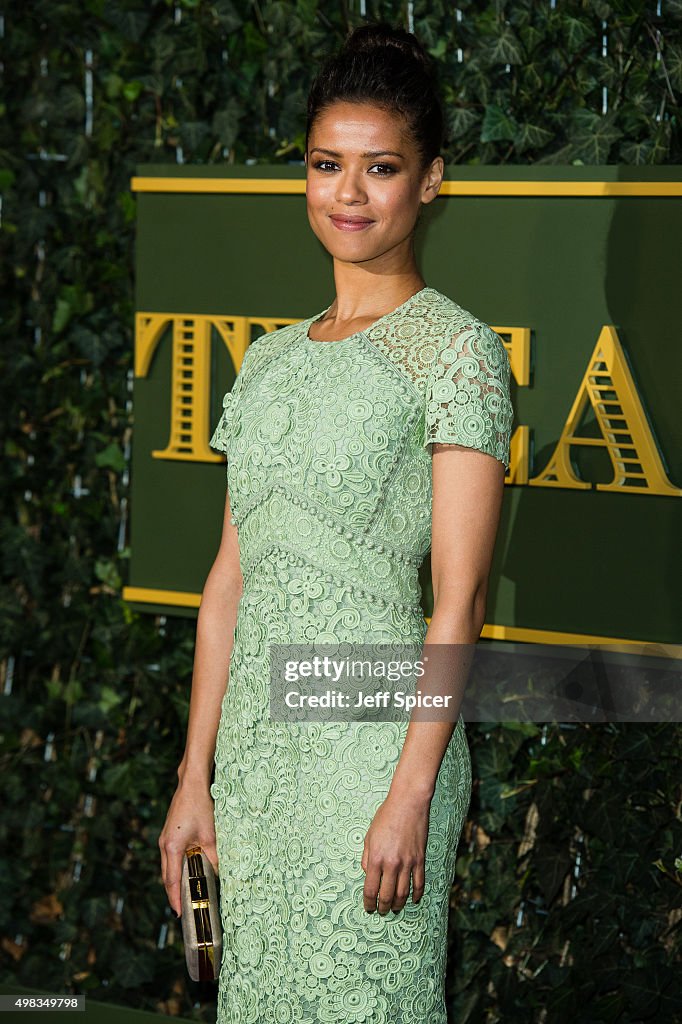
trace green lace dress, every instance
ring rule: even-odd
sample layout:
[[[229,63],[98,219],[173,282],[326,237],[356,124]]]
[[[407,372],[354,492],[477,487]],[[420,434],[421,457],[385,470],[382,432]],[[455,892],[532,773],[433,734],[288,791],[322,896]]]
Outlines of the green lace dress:
[[[459,718],[440,768],[430,809],[423,899],[384,916],[364,911],[362,855],[365,833],[388,791],[408,722],[277,722],[270,719],[268,643],[423,643],[426,633],[417,571],[431,544],[431,441],[453,442],[485,451],[508,467],[512,412],[509,394],[510,365],[501,339],[491,328],[437,290],[427,286],[365,330],[335,342],[313,341],[307,331],[316,316],[262,335],[249,346],[210,444],[227,455],[227,480],[233,523],[237,524],[243,585],[216,743],[214,797],[224,946],[218,990],[218,1024],[446,1024],[444,985],[449,897],[458,842],[471,794],[471,764],[463,719]]]

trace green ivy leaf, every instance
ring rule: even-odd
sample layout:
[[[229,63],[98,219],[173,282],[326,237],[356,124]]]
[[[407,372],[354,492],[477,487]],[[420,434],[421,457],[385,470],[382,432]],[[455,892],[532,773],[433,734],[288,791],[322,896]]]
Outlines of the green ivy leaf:
[[[72,308],[69,302],[63,298],[59,298],[57,302],[52,322],[52,329],[55,334],[60,333],[64,328],[70,319],[72,312]]]
[[[119,472],[123,471],[126,465],[124,456],[120,446],[116,441],[112,441],[104,449],[97,453],[94,460],[96,465],[101,468],[109,468]]]
[[[120,75],[113,72],[104,76],[105,88],[105,94],[108,100],[115,100],[121,93],[123,86],[123,80]]]
[[[465,107],[458,106],[451,109],[448,115],[448,126],[450,137],[454,139],[460,138],[466,134],[471,128],[479,122],[480,116],[476,111]]]
[[[536,149],[541,149],[550,142],[554,137],[554,132],[536,125],[526,123],[521,125],[514,138],[516,152],[520,154],[531,148]]]
[[[109,686],[102,686],[99,698],[97,702],[98,706],[105,714],[109,714],[112,710],[120,704],[122,700],[121,694]]]
[[[106,16],[108,21],[126,41],[139,42],[149,23],[150,14],[143,10],[135,10],[120,6],[110,0],[107,6]]]
[[[217,136],[220,145],[228,148],[232,146],[238,132],[241,106],[233,96],[228,101],[224,108],[216,112],[213,118],[211,129],[214,135]]]
[[[491,63],[512,64],[521,64],[524,60],[524,53],[522,45],[520,41],[511,28],[505,27],[492,41],[489,47],[488,53],[488,57]]]
[[[124,215],[124,219],[127,224],[131,224],[135,221],[137,214],[137,205],[133,193],[126,191],[118,194],[117,202]]]
[[[68,707],[77,703],[82,699],[84,692],[83,686],[79,678],[73,678],[66,683],[63,688],[63,698]]]
[[[95,575],[99,580],[115,591],[120,591],[121,587],[121,579],[115,563],[108,559],[103,558],[99,558],[95,563],[94,569]]]
[[[607,164],[612,145],[622,136],[622,131],[615,125],[613,114],[602,116],[586,109],[578,109],[573,112],[569,133],[571,142],[581,158],[588,164]]]
[[[94,305],[94,299],[92,293],[88,291],[80,284],[66,285],[61,288],[59,296],[57,300],[53,317],[52,329],[55,334],[59,334],[74,315],[82,315],[91,311]]]
[[[562,20],[562,33],[565,39],[567,48],[570,53],[576,53],[590,38],[594,38],[594,30],[591,24],[585,21],[567,14]]]
[[[122,92],[125,99],[131,102],[135,101],[140,95],[142,88],[142,83],[138,80],[134,80],[125,83],[122,88]]]
[[[214,14],[224,31],[228,33],[234,32],[243,25],[243,20],[233,3],[229,0],[217,0],[213,6]]]
[[[519,128],[513,117],[509,115],[501,108],[495,104],[491,104],[486,107],[480,137],[482,142],[505,140],[513,141]]]

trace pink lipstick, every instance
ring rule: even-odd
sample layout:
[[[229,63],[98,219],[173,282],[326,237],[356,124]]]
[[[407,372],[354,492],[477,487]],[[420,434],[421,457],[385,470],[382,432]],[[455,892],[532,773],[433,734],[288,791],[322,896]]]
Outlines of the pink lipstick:
[[[331,215],[330,219],[335,226],[340,230],[349,231],[356,231],[364,229],[374,222],[368,218],[351,216],[335,215]]]

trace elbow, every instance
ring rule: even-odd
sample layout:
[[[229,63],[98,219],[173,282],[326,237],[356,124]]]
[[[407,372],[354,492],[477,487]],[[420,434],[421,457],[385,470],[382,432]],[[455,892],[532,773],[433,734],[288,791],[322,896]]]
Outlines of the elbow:
[[[216,559],[206,579],[203,591],[201,604],[203,605],[206,600],[214,602],[221,607],[239,603],[243,592],[243,578],[239,566],[235,564],[224,564]]]
[[[479,636],[485,621],[487,606],[487,581],[471,585],[439,587],[434,583],[433,619],[437,619],[447,629],[455,635]]]

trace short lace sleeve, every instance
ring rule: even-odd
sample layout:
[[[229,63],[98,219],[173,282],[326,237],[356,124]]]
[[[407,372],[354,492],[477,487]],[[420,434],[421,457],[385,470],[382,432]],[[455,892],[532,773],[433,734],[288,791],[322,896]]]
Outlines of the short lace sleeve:
[[[221,417],[209,442],[209,446],[224,453],[228,452],[229,440],[231,429],[231,417],[233,397],[232,391],[228,391],[224,396],[223,401],[223,411]]]
[[[510,364],[502,339],[487,324],[477,322],[447,339],[430,369],[426,387],[424,446],[437,442],[458,444],[477,449],[493,456],[509,468],[510,442],[513,413],[510,394]]]
[[[230,391],[226,392],[223,398],[223,409],[221,417],[209,442],[209,446],[215,449],[227,454],[229,447],[235,408],[244,380],[253,346],[248,346],[242,360],[241,366]]]

